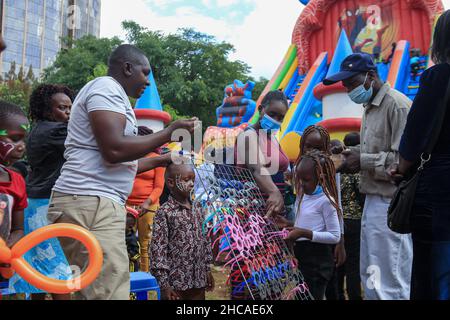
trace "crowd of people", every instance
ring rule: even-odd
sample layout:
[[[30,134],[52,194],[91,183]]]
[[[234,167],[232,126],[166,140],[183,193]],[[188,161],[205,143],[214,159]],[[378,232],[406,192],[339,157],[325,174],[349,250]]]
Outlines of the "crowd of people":
[[[273,135],[279,129],[289,108],[288,100],[280,90],[267,93],[259,107],[260,120],[241,133],[234,148],[234,162],[250,171],[266,202],[266,218],[274,221],[279,228],[289,231],[286,240],[313,297],[318,300],[363,300],[450,299],[450,113],[440,109],[449,106],[450,87],[450,11],[446,11],[437,22],[433,41],[432,56],[435,65],[422,73],[417,97],[413,101],[380,79],[372,56],[362,53],[351,54],[342,62],[340,71],[322,81],[327,86],[341,81],[352,101],[364,106],[361,131],[348,133],[342,141],[332,140],[327,130],[319,126],[309,126],[302,135],[298,160],[291,164]],[[186,161],[178,162],[162,147],[172,141],[175,131],[182,128],[193,134],[198,119],[177,120],[159,133],[138,125],[129,97],[138,99],[149,85],[150,65],[144,53],[132,45],[120,45],[110,55],[107,75],[89,82],[76,94],[65,85],[43,84],[34,89],[30,99],[28,116],[17,106],[0,100],[0,237],[11,247],[25,235],[49,224],[68,223],[87,228],[99,242],[103,251],[103,265],[99,276],[91,285],[72,295],[53,294],[52,299],[109,299],[128,300],[130,296],[130,272],[140,270],[155,275],[165,300],[204,300],[208,291],[214,290],[215,283],[211,267],[217,256],[211,241],[203,232],[205,213],[193,208],[191,195],[199,193],[198,177],[192,165]],[[37,270],[47,276],[64,280],[71,278],[73,265],[83,270],[88,264],[88,253],[82,244],[72,239],[61,238],[48,240],[28,252],[24,258]],[[411,218],[412,234],[399,234],[388,228],[388,210],[398,184],[414,174],[434,133],[434,127],[443,122],[436,144],[420,176]],[[45,299],[45,293],[29,284],[16,274],[8,283],[16,293],[32,293],[34,299]],[[414,59],[413,78],[417,75],[417,59]],[[248,138],[259,143],[238,144]],[[0,36],[0,50],[7,48]],[[258,155],[255,163],[250,155]],[[26,167],[22,162],[26,153]]]

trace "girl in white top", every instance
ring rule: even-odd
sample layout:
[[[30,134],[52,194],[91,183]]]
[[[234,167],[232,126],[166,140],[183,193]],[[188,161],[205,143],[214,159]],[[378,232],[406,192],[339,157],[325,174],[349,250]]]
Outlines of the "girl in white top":
[[[295,228],[290,232],[289,239],[300,241],[309,241],[326,244],[335,244],[339,243],[341,235],[341,230],[338,213],[340,210],[338,199],[338,194],[335,177],[335,169],[332,161],[330,157],[318,151],[314,151],[302,156],[300,161],[296,168],[295,175],[295,183],[298,193],[295,207],[296,211]]]
[[[287,240],[295,243],[294,248],[295,255],[299,263],[299,267],[314,298],[320,300],[324,298],[327,285],[333,275],[335,265],[333,245],[339,243],[341,236],[341,229],[339,219],[340,211],[335,175],[335,168],[331,158],[327,155],[318,151],[314,151],[304,155],[300,158],[295,170],[294,181],[297,192],[296,210],[296,218],[294,228],[291,228]]]

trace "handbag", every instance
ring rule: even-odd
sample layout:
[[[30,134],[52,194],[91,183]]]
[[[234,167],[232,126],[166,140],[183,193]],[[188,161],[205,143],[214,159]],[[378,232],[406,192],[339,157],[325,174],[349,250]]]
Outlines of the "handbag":
[[[443,122],[448,105],[450,102],[450,79],[449,82],[445,97],[442,101],[442,105],[438,112],[436,125],[434,126],[430,141],[421,156],[420,164],[416,172],[410,179],[402,181],[399,185],[395,193],[388,209],[388,227],[393,231],[400,234],[407,234],[411,233],[411,227],[410,223],[414,200],[419,179],[427,162],[431,160],[431,154],[439,138],[443,126]]]

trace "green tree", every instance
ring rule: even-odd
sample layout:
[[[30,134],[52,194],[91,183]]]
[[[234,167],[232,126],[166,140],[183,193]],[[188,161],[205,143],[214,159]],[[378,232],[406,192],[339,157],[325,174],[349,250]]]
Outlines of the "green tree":
[[[110,39],[106,38],[97,39],[93,36],[86,36],[82,38],[74,41],[70,45],[69,49],[63,49],[58,55],[54,63],[44,71],[43,80],[46,83],[61,83],[67,85],[78,92],[87,82],[95,77],[95,73],[99,73],[108,62],[108,58],[113,49],[123,42],[116,37]],[[65,39],[67,47],[69,45],[69,39]]]
[[[244,81],[251,79],[249,75],[250,67],[242,61],[231,61],[229,56],[234,50],[233,46],[225,42],[218,42],[214,37],[188,29],[181,29],[174,34],[164,34],[159,31],[152,31],[145,28],[132,21],[125,21],[122,26],[126,32],[128,42],[137,46],[149,57],[152,69],[165,110],[175,118],[193,116],[197,116],[204,121],[204,127],[216,124],[215,110],[222,103],[225,87],[236,79]],[[107,59],[113,49],[122,43],[119,38],[105,39],[96,39],[90,35],[74,41],[59,53],[53,65],[44,71],[43,81],[49,83],[63,83],[76,90],[80,89],[89,81],[99,76],[105,75],[107,71]],[[257,88],[264,87],[266,82],[261,83],[257,82]],[[263,89],[255,89],[255,101],[258,96],[257,91]]]
[[[267,84],[268,84],[269,80],[263,77],[260,77],[259,80],[255,80],[253,79],[251,80],[255,82],[255,86],[253,90],[252,95],[253,99],[256,101],[262,93]]]
[[[175,34],[164,35],[160,32],[150,31],[131,21],[125,21],[123,26],[127,34],[127,40],[143,50],[150,59],[154,74],[163,103],[171,106],[182,115],[197,115],[204,121],[204,126],[214,125],[216,121],[215,110],[222,103],[224,87],[237,79],[245,80],[249,78],[249,66],[242,61],[230,61],[229,56],[234,50],[233,46],[225,42],[217,42],[214,37],[189,29],[181,29]]]
[[[33,89],[37,84],[35,77],[32,70],[32,66],[30,66],[28,71],[26,75],[25,75],[23,67],[21,66],[18,73],[16,73],[16,64],[17,63],[13,62],[9,71],[6,76],[5,80],[0,79],[0,99],[8,102],[13,103],[19,106],[23,109],[25,113],[28,113],[29,98]]]

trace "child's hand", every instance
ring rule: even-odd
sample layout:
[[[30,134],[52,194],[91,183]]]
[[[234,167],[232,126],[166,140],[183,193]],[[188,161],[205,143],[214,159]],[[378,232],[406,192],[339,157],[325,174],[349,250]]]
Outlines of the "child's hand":
[[[293,242],[299,238],[300,238],[301,234],[301,229],[290,227],[292,228],[287,228],[285,229],[289,231],[289,233],[288,235],[284,240]]]
[[[336,267],[340,267],[341,266],[345,263],[346,259],[346,253],[344,243],[342,240],[341,242],[336,245],[334,255],[335,259]]]
[[[206,291],[208,292],[212,292],[214,290],[215,286],[215,281],[213,276],[211,272],[209,272],[207,276],[207,284]]]
[[[169,300],[173,301],[176,300],[180,300],[180,297],[172,288],[168,287],[170,288],[165,288],[161,290],[162,299],[165,300]]]
[[[292,227],[292,223],[284,217],[280,215],[278,215],[274,217],[273,220],[275,224],[279,229],[283,229],[287,228]]]
[[[312,231],[304,229],[298,228],[288,228],[286,229],[290,231],[288,237],[284,240],[291,241],[295,241],[300,238],[305,238],[311,240],[312,240]]]

